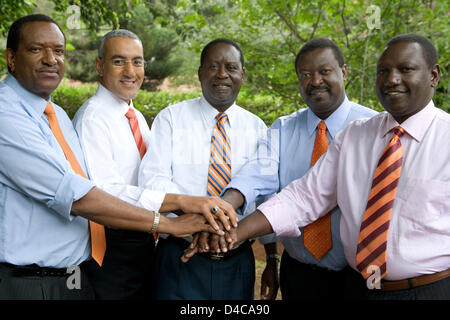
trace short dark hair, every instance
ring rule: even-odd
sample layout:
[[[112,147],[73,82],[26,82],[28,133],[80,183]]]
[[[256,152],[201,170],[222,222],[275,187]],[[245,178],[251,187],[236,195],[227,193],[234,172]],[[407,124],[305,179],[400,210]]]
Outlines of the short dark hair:
[[[20,18],[13,22],[8,32],[6,48],[16,52],[18,48],[20,41],[22,27],[27,23],[32,22],[47,22],[54,23],[59,29],[62,33],[65,39],[64,33],[56,21],[49,17],[43,14],[32,14]],[[11,71],[8,65],[8,71],[11,72]]]
[[[321,48],[329,48],[332,50],[335,57],[340,67],[344,66],[344,57],[341,49],[335,42],[330,39],[326,38],[315,38],[306,42],[301,48],[296,56],[295,61],[294,67],[296,68],[297,64],[300,59],[300,56],[308,52]]]
[[[431,68],[438,63],[438,54],[436,49],[432,42],[427,38],[421,35],[415,34],[409,33],[411,34],[404,34],[398,35],[394,37],[387,43],[386,48],[394,44],[405,42],[412,43],[417,43],[421,46],[424,57],[428,67]]]
[[[240,60],[242,68],[244,68],[244,58],[242,50],[236,42],[230,39],[224,38],[219,38],[214,40],[213,40],[206,45],[203,49],[201,53],[200,62],[200,67],[203,66],[204,61],[209,49],[214,45],[218,43],[224,43],[229,44],[236,48],[239,52],[240,56]]]

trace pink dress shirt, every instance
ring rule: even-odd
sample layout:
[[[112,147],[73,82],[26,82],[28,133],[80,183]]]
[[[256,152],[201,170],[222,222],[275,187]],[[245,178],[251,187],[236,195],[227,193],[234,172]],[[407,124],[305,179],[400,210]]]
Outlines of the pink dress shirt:
[[[442,271],[450,268],[450,115],[439,109],[431,101],[424,109],[409,118],[400,125],[407,131],[401,138],[403,149],[403,166],[392,214],[388,236],[387,253],[387,273],[386,280],[398,280]],[[277,236],[299,237],[300,232],[299,228],[309,224],[338,205],[342,212],[340,232],[346,258],[350,266],[356,270],[355,265],[356,250],[361,221],[365,210],[374,172],[381,154],[393,134],[392,129],[399,125],[389,113],[383,112],[369,119],[356,120],[336,136],[328,151],[304,177],[294,181],[257,208],[266,216]]]

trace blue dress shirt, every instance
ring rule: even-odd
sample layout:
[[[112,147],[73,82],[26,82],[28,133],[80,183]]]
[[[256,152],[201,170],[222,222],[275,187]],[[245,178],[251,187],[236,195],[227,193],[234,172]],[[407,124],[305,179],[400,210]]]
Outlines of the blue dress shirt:
[[[257,158],[250,161],[238,172],[227,187],[239,190],[245,196],[244,210],[251,204],[279,191],[291,182],[301,177],[310,169],[311,159],[318,124],[321,120],[307,107],[289,115],[278,118],[268,131],[267,139],[259,142]],[[324,268],[337,271],[343,269],[347,264],[342,245],[340,241],[339,222],[341,213],[338,207],[332,211],[331,218],[333,248],[319,261],[313,257],[311,253],[303,247],[303,231],[299,238],[279,237],[291,257],[303,263],[314,264]],[[374,116],[377,112],[352,102],[346,96],[341,106],[325,120],[328,142],[332,141],[337,133],[346,127],[352,120]]]
[[[0,261],[18,265],[36,264],[40,266],[63,268],[73,265],[78,265],[90,256],[90,240],[87,219],[71,215],[72,203],[81,198],[90,191],[94,184],[90,181],[74,173],[61,148],[50,128],[47,117],[44,113],[47,101],[23,88],[13,76],[9,75],[7,79],[0,83]],[[61,108],[52,103],[56,113],[64,137],[85,171],[85,166],[83,154],[75,131],[69,118]]]

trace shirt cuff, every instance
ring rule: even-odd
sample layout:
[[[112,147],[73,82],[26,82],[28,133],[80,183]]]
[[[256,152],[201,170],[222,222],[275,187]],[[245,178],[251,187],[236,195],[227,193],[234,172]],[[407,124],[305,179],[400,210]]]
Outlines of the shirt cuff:
[[[71,214],[72,203],[80,199],[86,195],[95,185],[92,181],[86,179],[79,175],[72,172],[67,172],[63,177],[63,178],[57,189],[54,199],[48,202],[47,206],[57,212],[62,216],[70,221],[71,221],[76,217]]]
[[[289,206],[287,206],[279,199],[277,194],[274,194],[269,200],[260,205],[257,209],[262,212],[269,222],[274,232],[277,236],[292,237],[297,237],[301,234],[296,222],[294,218],[290,214]]]
[[[164,200],[166,193],[162,191],[156,190],[144,189],[139,200],[139,205],[145,209],[152,211],[159,210]]]

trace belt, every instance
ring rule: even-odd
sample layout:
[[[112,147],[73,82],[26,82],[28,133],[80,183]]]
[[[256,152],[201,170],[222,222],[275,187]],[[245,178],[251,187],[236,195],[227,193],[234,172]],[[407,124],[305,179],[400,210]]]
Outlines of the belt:
[[[36,276],[45,277],[43,276],[62,277],[72,274],[72,272],[68,272],[68,268],[60,268],[62,269],[47,267],[41,267],[35,264],[23,266],[19,266],[6,263],[0,263],[0,265],[4,266],[10,270],[12,276],[17,277]]]
[[[440,272],[432,274],[423,275],[416,277],[402,280],[392,281],[382,280],[381,285],[381,291],[391,291],[404,290],[425,285],[430,284],[435,282],[446,278],[450,276],[450,269]]]
[[[253,242],[253,241],[246,240],[245,242],[244,242],[238,247],[232,250],[225,252],[221,252],[217,253],[211,252],[198,253],[198,255],[207,258],[212,261],[219,262],[229,258],[241,252],[245,249],[249,248]]]

